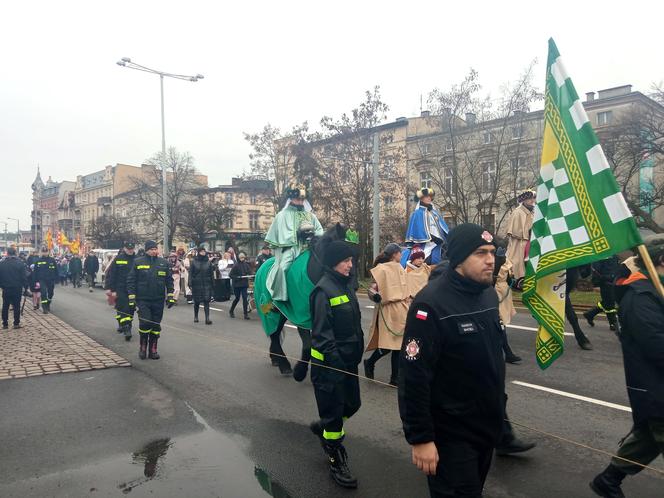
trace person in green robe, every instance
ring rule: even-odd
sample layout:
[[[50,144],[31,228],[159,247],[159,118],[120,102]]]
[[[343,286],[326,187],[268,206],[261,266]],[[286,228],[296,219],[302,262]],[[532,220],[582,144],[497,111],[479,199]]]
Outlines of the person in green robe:
[[[310,204],[306,199],[306,190],[304,186],[299,185],[294,188],[288,189],[287,194],[288,200],[285,206],[276,216],[267,234],[265,241],[273,248],[275,261],[267,277],[266,285],[273,301],[288,301],[288,294],[286,280],[286,272],[292,263],[304,249],[312,236],[322,236],[324,231],[319,221],[313,212]]]

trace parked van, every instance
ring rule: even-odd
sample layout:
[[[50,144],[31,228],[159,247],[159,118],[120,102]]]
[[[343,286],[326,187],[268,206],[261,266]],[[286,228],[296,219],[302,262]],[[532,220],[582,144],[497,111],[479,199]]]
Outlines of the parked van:
[[[96,284],[103,288],[105,280],[106,271],[110,263],[118,253],[118,249],[93,249],[93,251],[99,259],[99,269],[97,273],[96,280]]]

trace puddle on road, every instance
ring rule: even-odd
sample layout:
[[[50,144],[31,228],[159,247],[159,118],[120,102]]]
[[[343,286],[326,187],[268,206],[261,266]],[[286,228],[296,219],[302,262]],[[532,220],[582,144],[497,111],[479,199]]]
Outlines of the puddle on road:
[[[258,498],[292,498],[285,488],[248,458],[237,444],[227,436],[212,429],[196,412],[192,410],[197,420],[204,428],[202,432],[171,438],[161,438],[149,442],[129,455],[122,455],[74,469],[0,486],[0,495],[4,497],[19,496],[23,498],[37,496],[69,497],[73,496],[110,497],[127,495],[131,497],[212,497],[233,498],[237,497]]]

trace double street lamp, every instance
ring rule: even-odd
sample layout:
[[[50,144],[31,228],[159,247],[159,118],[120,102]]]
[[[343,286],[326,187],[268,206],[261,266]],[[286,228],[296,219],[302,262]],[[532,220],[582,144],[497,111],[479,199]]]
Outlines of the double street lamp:
[[[162,190],[163,202],[163,247],[164,255],[168,254],[169,246],[168,214],[167,203],[167,183],[166,160],[165,124],[164,105],[164,77],[168,77],[193,82],[197,82],[205,77],[199,73],[193,76],[169,73],[152,69],[132,62],[130,58],[125,57],[116,63],[120,66],[158,75],[160,78],[161,104],[161,120],[162,142],[162,154],[161,158],[162,178],[163,192]]]

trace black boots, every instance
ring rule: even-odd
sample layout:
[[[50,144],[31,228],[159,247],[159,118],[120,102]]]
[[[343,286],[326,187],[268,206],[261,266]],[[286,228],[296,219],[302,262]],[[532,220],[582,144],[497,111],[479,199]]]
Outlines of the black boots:
[[[595,327],[594,319],[601,311],[600,307],[595,307],[583,313],[583,315],[586,320],[591,327]]]
[[[370,359],[368,359],[363,361],[365,377],[369,379],[374,379],[374,377],[375,363],[371,362]]]
[[[149,339],[149,333],[147,333],[139,332],[140,339],[139,354],[139,358],[144,361],[147,357],[147,351]]]
[[[160,355],[157,351],[157,345],[159,337],[160,336],[158,336],[154,334],[150,334],[149,339],[149,353],[148,355],[150,359],[156,360],[160,359]]]
[[[526,442],[521,440],[516,437],[512,437],[509,441],[502,441],[496,448],[496,456],[504,456],[513,454],[522,453],[528,451],[536,446],[536,443],[532,442]]]
[[[593,350],[593,346],[589,340],[581,330],[574,330],[574,335],[580,348],[584,350]]]
[[[330,475],[339,486],[346,488],[357,488],[358,482],[351,472],[348,466],[348,457],[345,448],[342,443],[332,444],[326,444],[324,446],[325,453],[327,454],[330,467]]]
[[[626,474],[616,467],[609,465],[604,471],[596,476],[590,483],[590,488],[598,495],[605,498],[626,498],[621,489],[621,484],[626,475]]]
[[[309,427],[311,431],[318,439],[328,458],[330,466],[330,474],[337,484],[346,488],[357,488],[357,480],[350,471],[348,465],[348,457],[344,446],[340,443],[330,444],[323,436],[324,431],[319,421],[311,422]]]

